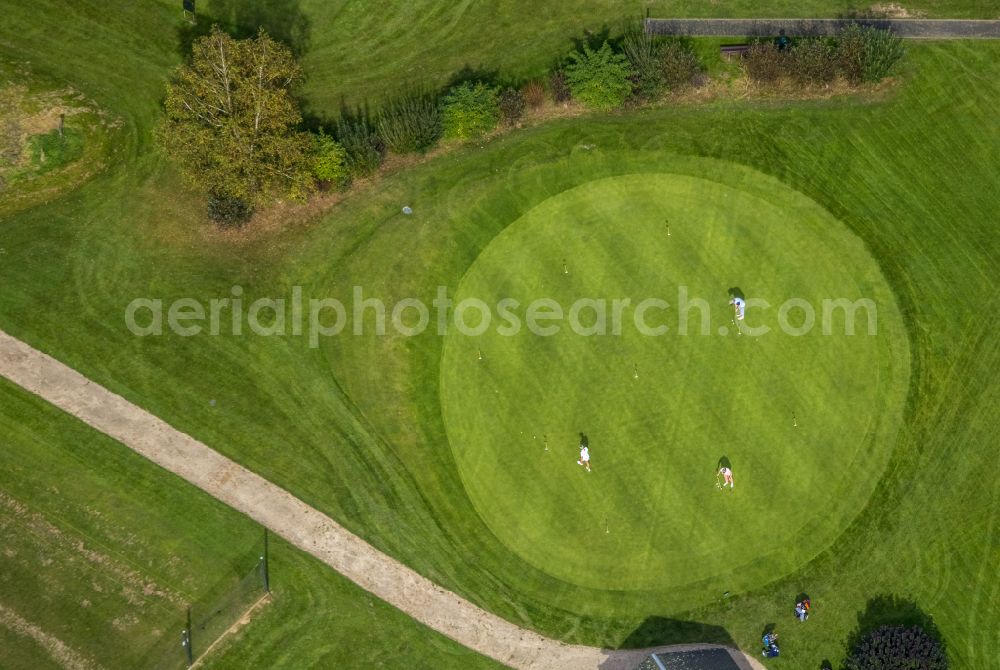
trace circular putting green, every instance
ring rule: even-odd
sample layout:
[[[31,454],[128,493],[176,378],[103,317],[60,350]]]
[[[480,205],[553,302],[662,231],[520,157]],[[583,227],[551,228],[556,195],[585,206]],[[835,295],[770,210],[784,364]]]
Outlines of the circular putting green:
[[[808,198],[759,173],[735,165],[730,185],[682,174],[626,175],[593,181],[544,200],[496,237],[466,272],[453,299],[480,299],[493,310],[489,325],[479,309],[464,309],[465,333],[450,329],[440,366],[440,395],[449,439],[466,492],[490,529],[524,560],[559,579],[585,587],[628,591],[687,587],[716,599],[723,590],[739,591],[785,574],[824,549],[863,508],[884,468],[900,426],[909,376],[908,347],[895,300],[868,251],[841,223]],[[750,307],[745,323],[768,333],[736,335],[728,301],[731,288],[771,305]],[[528,326],[528,306],[539,298],[561,307],[564,318],[537,322],[534,333]],[[847,334],[847,311],[823,300],[871,301],[855,311],[855,334]],[[719,463],[730,463],[736,479],[733,490],[717,488]],[[589,441],[592,473],[577,464],[581,432]],[[637,307],[647,298],[662,299],[645,310],[643,333],[636,322]]]

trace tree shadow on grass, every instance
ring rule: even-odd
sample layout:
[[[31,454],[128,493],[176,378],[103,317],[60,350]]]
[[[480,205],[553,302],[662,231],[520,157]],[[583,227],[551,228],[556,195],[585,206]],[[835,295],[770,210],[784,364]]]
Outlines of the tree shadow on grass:
[[[585,29],[582,37],[575,37],[571,38],[574,50],[582,53],[585,47],[594,50],[598,50],[606,41],[613,49],[617,49],[621,41],[621,36],[616,37],[612,37],[611,28],[605,24],[597,31]]]
[[[450,76],[444,88],[450,88],[460,84],[481,82],[493,86],[500,86],[509,82],[502,80],[499,70],[466,64]]]
[[[848,638],[845,651],[845,658],[849,656],[869,633],[883,626],[901,626],[908,627],[917,626],[940,643],[942,650],[947,653],[945,642],[931,616],[923,611],[915,602],[895,596],[882,594],[869,600],[864,610],[858,613],[857,626]]]
[[[177,30],[179,52],[185,59],[190,55],[193,42],[209,33],[213,25],[217,24],[226,32],[235,38],[242,39],[256,36],[260,28],[264,29],[270,37],[289,46],[296,57],[300,57],[308,47],[310,35],[310,20],[301,10],[299,0],[272,0],[253,2],[245,0],[200,0],[194,24],[184,22]]]

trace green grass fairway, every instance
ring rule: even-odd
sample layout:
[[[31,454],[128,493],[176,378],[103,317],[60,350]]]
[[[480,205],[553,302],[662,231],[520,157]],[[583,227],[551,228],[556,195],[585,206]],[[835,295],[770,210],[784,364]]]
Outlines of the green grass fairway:
[[[552,298],[567,313],[576,299],[605,300],[604,309],[590,303],[570,325],[563,318],[549,337],[492,323],[480,337],[452,329],[445,346],[441,374],[441,395],[448,436],[466,489],[480,515],[498,537],[535,567],[570,583],[611,590],[666,589],[698,583],[709,593],[748,588],[809,558],[840,533],[863,506],[880,476],[900,425],[908,378],[908,348],[895,302],[876,265],[859,240],[815,203],[766,176],[733,166],[741,176],[738,188],[682,174],[644,174],[606,178],[572,188],[539,204],[493,239],[463,278],[454,302],[478,298],[490,306],[512,297],[522,318],[527,305],[537,298]],[[820,308],[823,298],[872,299],[878,305],[878,335],[868,336],[864,317],[858,335],[845,335],[843,317],[832,322],[828,337],[817,326],[805,337],[781,333],[775,310],[792,297]],[[747,323],[771,329],[769,334],[736,336],[726,288],[734,286],[774,307],[749,310]],[[646,326],[670,329],[659,336],[639,333],[633,316],[637,302],[656,297],[672,305],[646,312]],[[715,488],[715,473],[722,458],[731,462],[738,482],[732,493]],[[680,312],[678,290],[712,308],[712,321],[703,332],[700,307]],[[588,474],[576,464],[579,431],[589,437],[594,471]],[[616,320],[611,301],[627,295],[633,301]],[[475,309],[467,325],[487,327]],[[599,333],[598,308],[604,312],[604,335]]]
[[[321,219],[234,240],[206,227],[203,196],[185,185],[152,138],[184,25],[176,1],[95,3],[16,0],[6,5],[0,57],[46,92],[71,86],[111,119],[72,167],[31,180],[59,187],[11,206],[14,185],[0,195],[0,326],[307,501],[412,569],[512,622],[572,643],[633,647],[656,643],[730,640],[754,650],[766,623],[777,623],[784,646],[773,667],[816,669],[825,657],[837,666],[862,613],[881,595],[906,599],[935,619],[956,670],[995,670],[1000,651],[1000,479],[988,476],[1000,430],[1000,339],[996,336],[1000,151],[1000,41],[911,41],[897,80],[872,95],[810,100],[737,98],[565,118],[459,147],[356,187]],[[245,306],[258,297],[287,298],[297,285],[306,297],[350,299],[353,285],[391,305],[404,297],[433,301],[436,287],[488,299],[511,292],[571,301],[579,297],[662,297],[674,305],[680,281],[713,305],[712,332],[728,323],[725,291],[733,285],[778,304],[788,297],[875,297],[881,326],[877,338],[704,336],[537,338],[339,335],[310,348],[306,337],[198,336],[135,337],[125,327],[124,308],[136,297],[211,300],[242,286]],[[538,76],[583,32],[643,11],[600,0],[565,3],[481,3],[241,2],[210,1],[199,9],[268,14],[273,20],[307,18],[305,105],[312,114],[335,118],[342,104],[373,104],[413,86],[441,84],[464,65],[520,76]],[[362,593],[312,559],[292,553],[275,559],[276,602],[212,663],[217,667],[493,667]],[[191,532],[219,555],[239,554],[242,522],[197,494],[171,493],[163,481],[137,493],[131,482],[155,480],[141,458],[84,462],[74,421],[0,391],[0,489],[57,522],[87,530],[85,509],[60,518],[63,501],[99,499],[137,536],[144,506],[177,532],[187,503],[222,519]],[[43,625],[91,655],[92,608],[79,617],[73,602],[45,608]],[[754,14],[760,3],[676,1],[652,4],[652,14]],[[997,0],[922,0],[906,7],[949,16],[997,16]],[[843,0],[769,4],[766,12],[832,15],[849,9]],[[45,593],[23,565],[21,587],[0,600],[25,611]],[[715,491],[713,469],[724,454],[736,467],[735,493]],[[588,432],[596,469],[588,476],[575,464],[577,431]],[[805,626],[792,619],[793,598],[802,590],[813,596],[814,616]],[[148,561],[174,550],[162,531],[148,536]],[[598,573],[618,554],[637,577],[626,585],[626,569]],[[32,666],[32,646],[18,643],[14,664]],[[52,569],[50,582],[72,582],[72,569]],[[88,451],[97,458],[117,447],[100,439]],[[64,178],[83,167],[96,168],[83,182]],[[108,643],[109,653],[131,645],[125,634]],[[670,247],[658,226],[671,217]],[[701,45],[718,60],[717,41]]]

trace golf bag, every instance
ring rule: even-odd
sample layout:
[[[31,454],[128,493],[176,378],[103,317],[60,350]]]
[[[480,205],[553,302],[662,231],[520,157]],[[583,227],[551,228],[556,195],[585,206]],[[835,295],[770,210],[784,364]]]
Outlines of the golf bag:
[[[773,633],[767,633],[762,637],[763,647],[762,656],[769,658],[780,656],[780,649],[777,643],[777,634]]]
[[[796,603],[795,612],[796,617],[802,622],[806,621],[809,616],[811,603],[808,598]]]

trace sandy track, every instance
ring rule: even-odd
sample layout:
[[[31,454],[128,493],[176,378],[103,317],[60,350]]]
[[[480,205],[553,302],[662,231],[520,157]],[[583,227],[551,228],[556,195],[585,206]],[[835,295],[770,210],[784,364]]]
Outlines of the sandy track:
[[[526,670],[631,670],[653,650],[609,650],[563,643],[519,627],[442,588],[392,558],[380,552],[324,514],[280,488],[52,358],[0,330],[0,374],[252,518],[297,547],[308,552],[355,583],[420,622],[463,645],[511,667]],[[742,670],[764,670],[759,661],[734,649],[728,650]],[[657,649],[668,650],[710,648],[716,645],[677,645]]]

